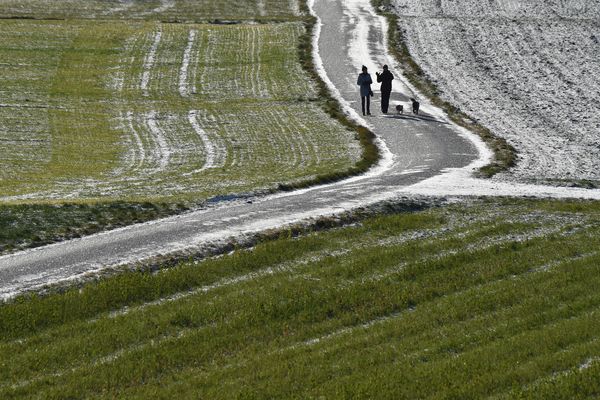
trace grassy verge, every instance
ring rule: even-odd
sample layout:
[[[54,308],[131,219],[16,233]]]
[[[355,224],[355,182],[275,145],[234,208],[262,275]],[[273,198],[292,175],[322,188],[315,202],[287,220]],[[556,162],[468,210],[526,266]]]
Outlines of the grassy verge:
[[[41,246],[59,241],[71,239],[107,230],[147,221],[183,212],[189,209],[192,205],[184,203],[140,203],[113,202],[109,203],[75,204],[34,204],[6,205],[0,206],[0,254]]]
[[[495,136],[490,130],[476,122],[466,114],[460,110],[460,107],[443,100],[439,95],[439,91],[435,84],[429,79],[412,57],[404,39],[403,32],[398,22],[398,17],[394,13],[386,11],[390,9],[390,0],[370,0],[377,11],[386,17],[389,23],[388,35],[390,52],[403,68],[404,74],[409,81],[422,93],[429,98],[434,105],[445,111],[453,122],[479,135],[486,144],[490,147],[494,154],[493,160],[487,165],[482,167],[478,172],[479,177],[490,177],[515,165],[517,154],[516,149],[509,144],[505,139]]]
[[[159,273],[131,272],[59,294],[22,298],[0,306],[0,397],[5,398],[145,398],[149,397],[258,398],[354,397],[377,398],[479,398],[489,396],[500,398],[557,398],[594,397],[600,393],[597,378],[600,357],[599,324],[600,296],[595,289],[600,282],[597,266],[600,261],[600,205],[596,202],[515,201],[488,200],[366,219],[355,226],[296,238],[284,237],[202,263],[187,262]]]

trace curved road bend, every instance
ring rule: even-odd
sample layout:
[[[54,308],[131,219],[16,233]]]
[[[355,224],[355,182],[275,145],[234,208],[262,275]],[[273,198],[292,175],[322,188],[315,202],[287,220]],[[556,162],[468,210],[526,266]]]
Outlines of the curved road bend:
[[[417,117],[380,114],[377,90],[368,123],[372,129],[385,143],[394,158],[386,167],[375,168],[372,172],[337,183],[255,199],[252,204],[241,202],[232,202],[204,210],[120,229],[0,257],[0,297],[7,298],[22,291],[38,288],[46,284],[72,279],[101,269],[176,251],[209,245],[225,238],[262,231],[320,215],[328,215],[379,200],[393,197],[396,190],[436,175],[444,169],[465,166],[478,157],[475,147],[455,131],[452,126],[425,113]],[[386,55],[381,19],[374,14],[367,0],[315,0],[314,10],[323,23],[318,43],[324,70],[341,95],[341,101],[358,111],[356,78],[360,67],[357,63],[366,64],[373,74],[373,67],[387,63],[392,65]],[[391,68],[397,77],[391,103],[407,100],[411,95],[410,89],[402,83],[398,73]]]

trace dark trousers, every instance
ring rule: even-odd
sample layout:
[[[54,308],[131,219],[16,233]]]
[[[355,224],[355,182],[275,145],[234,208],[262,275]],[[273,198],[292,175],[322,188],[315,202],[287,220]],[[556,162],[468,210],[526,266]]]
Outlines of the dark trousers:
[[[370,96],[361,96],[362,112],[364,116],[365,114],[365,103],[366,105],[366,113],[369,114],[370,114]]]
[[[383,113],[388,113],[390,94],[391,94],[391,90],[387,90],[383,91],[382,89],[381,96],[381,109]]]

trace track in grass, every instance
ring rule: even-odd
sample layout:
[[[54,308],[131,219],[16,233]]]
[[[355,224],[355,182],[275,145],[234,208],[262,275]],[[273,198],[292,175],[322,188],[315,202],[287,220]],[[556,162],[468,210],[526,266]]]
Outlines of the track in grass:
[[[0,187],[3,201],[85,199],[195,199],[276,187],[280,183],[303,180],[335,170],[345,171],[360,159],[360,148],[352,133],[328,116],[316,100],[316,89],[300,66],[295,45],[305,30],[301,23],[257,24],[227,26],[146,22],[105,22],[2,20],[0,26],[5,41],[0,51],[6,61],[0,68],[10,83],[4,92],[4,104],[0,105],[0,158],[4,165]]]
[[[359,395],[366,397],[408,398],[437,396],[513,398],[522,392],[550,391],[556,398],[598,393],[597,372],[600,345],[597,314],[600,302],[596,289],[600,279],[597,269],[600,222],[597,203],[519,202],[488,201],[448,206],[421,212],[368,219],[354,227],[297,238],[263,243],[254,248],[197,264],[189,263],[157,274],[131,273],[63,294],[0,307],[2,327],[0,393],[3,397],[25,398],[29,396],[129,397],[191,395],[220,399],[243,396],[304,397]]]

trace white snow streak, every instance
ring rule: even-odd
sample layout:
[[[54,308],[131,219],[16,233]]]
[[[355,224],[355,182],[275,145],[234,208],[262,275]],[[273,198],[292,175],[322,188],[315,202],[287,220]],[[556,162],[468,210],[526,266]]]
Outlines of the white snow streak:
[[[157,51],[162,37],[162,33],[159,29],[155,34],[153,42],[149,51],[145,58],[144,63],[142,76],[140,86],[145,96],[148,96],[148,86],[150,78],[151,70],[153,67],[155,62]]]
[[[266,14],[265,5],[264,0],[257,0],[257,6],[258,14],[261,16],[265,16]]]
[[[370,8],[367,2],[354,0],[348,0],[343,3],[345,17],[348,18],[348,25],[353,27],[351,39],[348,44],[348,48],[351,49],[350,56],[352,63],[356,66],[356,70],[360,71],[361,66],[364,65],[371,71],[375,70],[376,66],[375,62],[372,60],[368,45],[369,41],[368,39],[370,27],[370,22],[366,17]]]
[[[111,15],[119,13],[125,11],[133,6],[133,0],[119,0],[119,5],[115,7],[109,9],[102,14],[106,15]]]
[[[300,0],[289,0],[289,6],[291,11],[294,16],[296,16],[300,15],[300,9],[298,1]]]
[[[190,30],[188,37],[188,41],[187,46],[184,52],[182,64],[180,69],[179,80],[179,92],[182,97],[188,97],[190,93],[190,90],[188,82],[188,72],[192,50],[197,32],[196,30]],[[192,93],[196,91],[194,87],[191,90]]]
[[[143,165],[145,158],[145,153],[143,144],[139,134],[133,123],[133,111],[127,111],[126,115],[120,114],[119,120],[124,124],[123,129],[126,133],[126,137],[125,140],[127,152],[123,157],[123,165],[119,170],[115,171],[115,175],[123,175],[132,170],[140,169]]]
[[[197,118],[198,112],[197,110],[191,110],[188,114],[188,119],[191,125],[202,141],[204,145],[205,151],[205,162],[202,168],[199,169],[185,175],[201,172],[206,169],[215,167],[216,152],[214,147],[207,133],[203,130],[198,122]]]
[[[175,6],[175,1],[173,0],[162,0],[161,5],[158,7],[152,10],[153,13],[160,13],[165,11]]]
[[[155,148],[155,156],[158,161],[159,166],[159,170],[165,170],[169,163],[171,152],[171,150],[164,136],[164,132],[159,126],[157,120],[157,112],[153,110],[147,113],[145,117],[148,128],[153,137],[154,142],[158,145]]]

